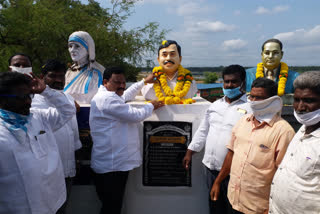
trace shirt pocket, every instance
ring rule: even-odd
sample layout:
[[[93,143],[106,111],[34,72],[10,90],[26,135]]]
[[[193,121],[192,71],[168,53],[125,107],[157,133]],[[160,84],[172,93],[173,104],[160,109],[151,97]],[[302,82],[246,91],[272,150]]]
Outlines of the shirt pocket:
[[[318,158],[317,151],[313,151],[312,148],[303,147],[305,148],[301,148],[300,151],[296,151],[295,153],[290,153],[285,155],[290,155],[290,159],[292,159],[292,162],[291,166],[300,178],[307,178],[314,175],[316,163],[318,162]]]
[[[42,134],[40,134],[34,137],[34,139],[30,140],[31,148],[33,153],[37,159],[41,159],[46,156],[47,156],[47,147],[46,142],[48,142],[48,137],[46,133]]]
[[[248,155],[248,159],[247,159],[250,164],[251,165],[255,167],[255,168],[264,169],[272,167],[274,163],[274,154],[273,150],[267,147],[262,144],[258,145],[253,145]]]

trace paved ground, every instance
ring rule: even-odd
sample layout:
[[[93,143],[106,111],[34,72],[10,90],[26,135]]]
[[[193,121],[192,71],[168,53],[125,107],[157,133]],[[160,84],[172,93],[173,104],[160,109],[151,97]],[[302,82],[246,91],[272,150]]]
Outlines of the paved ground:
[[[71,195],[69,201],[67,209],[67,214],[98,214],[100,209],[100,203],[97,197],[94,186],[92,185],[74,185],[72,189]]]

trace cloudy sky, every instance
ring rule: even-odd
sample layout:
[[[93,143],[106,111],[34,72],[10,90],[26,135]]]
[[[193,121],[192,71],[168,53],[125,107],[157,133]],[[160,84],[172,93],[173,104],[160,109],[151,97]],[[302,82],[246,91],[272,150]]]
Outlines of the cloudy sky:
[[[125,27],[129,29],[145,25],[148,22],[156,22],[160,23],[160,28],[170,30],[165,39],[175,40],[181,45],[183,58],[182,65],[187,66],[215,66],[235,64],[240,64],[246,66],[254,66],[261,61],[261,46],[264,41],[270,38],[278,38],[283,42],[284,48],[284,54],[283,61],[289,65],[320,65],[320,0],[285,0],[141,0],[136,4],[133,15],[128,19]],[[107,6],[109,0],[100,0],[102,6]]]

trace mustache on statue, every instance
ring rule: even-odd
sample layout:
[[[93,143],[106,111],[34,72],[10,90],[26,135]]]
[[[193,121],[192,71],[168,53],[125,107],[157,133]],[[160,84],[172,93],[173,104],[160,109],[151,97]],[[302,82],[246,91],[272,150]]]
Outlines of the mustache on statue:
[[[164,64],[165,65],[168,63],[176,64],[172,61],[170,60],[167,61],[165,61]]]

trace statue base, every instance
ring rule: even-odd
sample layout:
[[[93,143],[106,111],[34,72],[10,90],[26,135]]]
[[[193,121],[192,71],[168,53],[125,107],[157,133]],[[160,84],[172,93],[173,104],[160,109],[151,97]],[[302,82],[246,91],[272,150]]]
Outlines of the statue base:
[[[144,140],[143,132],[147,129],[149,133],[155,133],[157,138],[153,138],[151,144],[158,142],[164,147],[167,147],[166,151],[170,151],[171,156],[175,151],[179,160],[174,166],[176,169],[172,171],[173,158],[167,158],[167,163],[168,167],[153,168],[153,173],[159,170],[160,175],[154,184],[146,183],[146,171],[148,167],[145,161],[150,161],[145,158],[141,167],[132,170],[129,174],[122,211],[122,213],[129,214],[174,214],[178,213],[191,214],[198,213],[205,214],[209,213],[209,207],[208,203],[209,191],[206,180],[205,169],[202,163],[203,156],[203,152],[198,153],[193,155],[190,173],[191,180],[188,180],[188,172],[182,168],[182,160],[185,154],[181,155],[181,144],[186,143],[190,143],[188,137],[182,137],[188,135],[188,131],[193,135],[198,128],[202,119],[210,105],[209,102],[200,97],[195,97],[196,103],[185,105],[168,105],[156,110],[145,122],[159,122],[160,126],[144,127],[142,122],[139,129],[141,144]],[[145,104],[143,97],[136,97],[136,100],[129,103],[134,106],[138,107]],[[185,176],[186,180],[181,179],[179,183],[177,175],[180,171],[183,176],[181,168],[186,172]],[[154,152],[160,156],[169,155],[160,149]],[[146,151],[147,143],[145,138],[144,146],[142,143],[140,148],[144,148],[144,158]],[[160,130],[165,126],[170,127],[167,132]],[[190,131],[187,125],[192,123]],[[167,168],[168,172],[162,171]],[[167,138],[162,138],[164,134]],[[177,142],[172,142],[176,138]],[[153,131],[157,129],[160,132]],[[185,145],[185,151],[188,145]],[[171,182],[170,178],[175,180]]]

